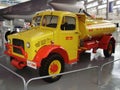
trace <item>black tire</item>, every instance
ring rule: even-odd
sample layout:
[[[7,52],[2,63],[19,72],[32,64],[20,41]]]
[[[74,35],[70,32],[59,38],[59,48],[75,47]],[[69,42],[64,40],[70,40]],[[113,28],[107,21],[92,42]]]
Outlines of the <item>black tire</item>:
[[[64,70],[64,61],[62,57],[60,55],[56,54],[50,54],[47,58],[42,61],[41,66],[39,70],[40,77],[41,76],[53,75],[49,73],[49,69],[52,68],[49,66],[53,63],[51,62],[55,62],[57,59],[57,63],[58,61],[61,66],[62,67],[58,68],[59,70],[57,74],[62,73]],[[49,83],[55,82],[56,81],[60,79],[61,77],[61,75],[57,75],[57,76],[46,78],[42,79],[45,81]]]
[[[114,46],[113,42],[111,41],[110,41],[106,50],[102,51],[104,52],[104,56],[107,58],[111,56],[113,52]]]
[[[9,34],[10,36],[11,32],[9,31],[8,30],[5,34],[5,40],[8,41],[8,38],[7,38]]]
[[[10,35],[18,32],[16,31],[11,31],[13,32],[7,31],[5,34],[5,40],[8,41],[8,35]]]
[[[13,34],[17,33],[17,31],[12,31],[11,34]]]
[[[10,61],[11,63],[14,58],[12,57],[10,57]]]

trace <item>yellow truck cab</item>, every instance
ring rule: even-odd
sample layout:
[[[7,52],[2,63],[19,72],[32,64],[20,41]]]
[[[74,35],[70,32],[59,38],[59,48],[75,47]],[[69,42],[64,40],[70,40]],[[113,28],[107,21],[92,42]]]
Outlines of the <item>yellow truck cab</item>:
[[[32,24],[30,30],[28,30],[13,34],[8,36],[8,42],[5,44],[7,49],[6,48],[5,54],[6,54],[11,57],[11,64],[17,68],[22,69],[27,66],[35,69],[39,69],[39,72],[40,76],[58,74],[64,71],[64,65],[67,64],[71,64],[77,62],[79,59],[79,54],[87,50],[93,49],[94,54],[98,48],[104,49],[103,50],[105,57],[109,57],[115,50],[115,41],[111,33],[115,31],[115,25],[110,22],[106,20],[97,20],[89,18],[84,14],[78,14],[70,12],[58,11],[44,11],[38,13],[33,17]],[[56,76],[52,76],[54,77],[43,79],[48,82],[53,82],[59,79],[60,79],[61,76],[54,75]]]

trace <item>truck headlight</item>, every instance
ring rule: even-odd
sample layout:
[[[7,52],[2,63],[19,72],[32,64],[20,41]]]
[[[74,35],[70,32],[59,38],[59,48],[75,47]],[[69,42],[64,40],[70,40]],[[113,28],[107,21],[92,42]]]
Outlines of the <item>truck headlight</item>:
[[[28,48],[30,48],[30,43],[28,41],[26,44],[27,49]]]
[[[10,43],[11,43],[11,40],[9,38],[7,42]]]

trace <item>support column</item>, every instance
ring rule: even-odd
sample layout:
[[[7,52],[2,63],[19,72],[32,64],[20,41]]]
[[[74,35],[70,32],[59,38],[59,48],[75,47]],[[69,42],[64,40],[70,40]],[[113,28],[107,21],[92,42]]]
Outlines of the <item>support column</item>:
[[[109,0],[107,0],[107,4],[106,11],[106,19],[109,19]]]

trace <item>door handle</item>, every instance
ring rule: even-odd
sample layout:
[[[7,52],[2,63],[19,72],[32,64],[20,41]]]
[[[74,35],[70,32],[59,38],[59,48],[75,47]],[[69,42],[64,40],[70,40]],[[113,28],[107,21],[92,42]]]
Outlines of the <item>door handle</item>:
[[[79,34],[79,32],[75,32],[75,34]]]

